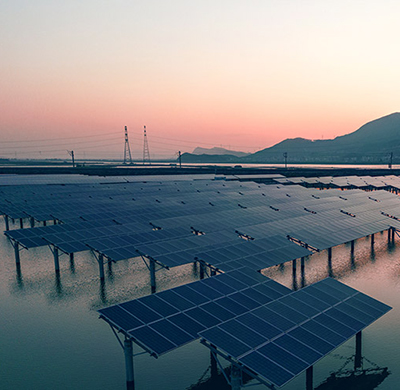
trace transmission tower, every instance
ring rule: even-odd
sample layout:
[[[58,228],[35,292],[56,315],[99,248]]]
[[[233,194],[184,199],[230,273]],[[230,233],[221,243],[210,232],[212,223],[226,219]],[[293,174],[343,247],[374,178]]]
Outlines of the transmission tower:
[[[128,139],[128,133],[127,126],[125,126],[125,138],[124,155],[124,159],[123,164],[127,164],[129,160],[129,163],[132,164],[132,159],[131,154],[130,147]]]
[[[143,166],[146,162],[147,161],[149,165],[151,164],[149,150],[146,131],[146,126],[144,126],[144,136],[143,153]]]

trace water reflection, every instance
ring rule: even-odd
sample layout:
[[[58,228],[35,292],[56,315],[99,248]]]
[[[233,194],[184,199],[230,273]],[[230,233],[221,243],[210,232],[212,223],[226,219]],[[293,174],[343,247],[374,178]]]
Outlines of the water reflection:
[[[113,269],[112,265],[113,263],[112,261],[108,261],[107,274],[109,280],[113,280],[114,275],[113,273]]]
[[[99,296],[102,303],[104,304],[108,303],[107,302],[106,285],[104,279],[100,279],[99,292]]]
[[[350,268],[351,272],[355,272],[356,270],[356,264],[355,260],[354,251],[352,251],[350,255]]]
[[[58,272],[56,272],[55,277],[55,290],[57,298],[62,298],[64,294],[63,293],[63,287],[61,281],[60,273]]]
[[[231,372],[231,366],[224,368],[223,372],[217,369],[216,364],[213,370],[213,364],[211,364],[204,373],[197,383],[193,384],[186,389],[189,390],[231,390],[232,388],[230,384],[228,383],[227,378],[230,378]],[[253,379],[244,372],[242,375],[242,384],[243,386]]]
[[[328,378],[318,386],[314,390],[372,390],[378,387],[390,374],[388,367],[380,367],[375,364],[364,357],[362,358],[360,367],[356,369],[357,363],[354,355],[346,360],[343,366],[338,370],[330,374]],[[354,360],[354,368],[347,368],[353,364]],[[345,359],[343,356],[339,358]],[[364,367],[364,365],[368,365],[368,367]]]
[[[19,290],[23,290],[24,288],[23,278],[22,276],[21,267],[20,263],[16,263],[16,278],[17,286]]]

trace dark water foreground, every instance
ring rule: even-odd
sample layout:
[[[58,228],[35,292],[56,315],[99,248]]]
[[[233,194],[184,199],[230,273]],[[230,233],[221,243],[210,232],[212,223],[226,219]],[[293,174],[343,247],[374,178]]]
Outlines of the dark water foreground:
[[[125,390],[125,370],[122,350],[108,325],[98,318],[96,310],[109,305],[142,296],[150,293],[148,270],[139,259],[120,262],[107,270],[105,284],[99,282],[97,263],[89,252],[77,254],[72,264],[67,256],[60,257],[61,275],[57,278],[54,272],[53,259],[50,250],[46,247],[21,251],[21,269],[16,269],[13,251],[5,236],[0,235],[0,389],[85,390],[100,389]],[[349,244],[333,248],[332,274],[335,278],[392,306],[394,309],[363,332],[363,371],[354,372],[355,339],[350,340],[314,366],[314,384],[318,390],[347,389],[399,389],[400,379],[400,238],[397,245],[388,245],[386,233],[375,238],[375,251],[371,254],[369,238],[357,240],[354,259],[351,258]],[[223,375],[216,375],[215,368],[211,369],[209,351],[195,341],[156,360],[145,353],[134,358],[136,390],[227,389]],[[157,272],[158,291],[199,279],[197,271],[192,264],[167,271]],[[306,263],[305,284],[309,284],[328,276],[327,252],[312,256]],[[293,286],[291,263],[265,270],[264,274],[290,287]],[[305,388],[305,373],[281,389],[296,390]],[[299,287],[302,282],[298,266],[296,283]],[[136,345],[135,353],[143,352]],[[264,389],[261,384],[253,389]]]

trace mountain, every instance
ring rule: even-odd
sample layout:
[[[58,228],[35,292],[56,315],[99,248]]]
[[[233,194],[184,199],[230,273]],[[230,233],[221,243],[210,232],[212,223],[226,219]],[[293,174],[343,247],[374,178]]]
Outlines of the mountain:
[[[284,154],[287,153],[287,163],[321,163],[350,164],[389,164],[391,152],[393,155],[393,163],[400,164],[400,113],[393,113],[367,123],[354,132],[328,140],[310,140],[302,138],[287,139],[273,146],[245,156],[236,156],[230,151],[220,148],[205,149],[196,148],[193,153],[205,150],[215,151],[219,154],[204,153],[196,155],[188,153],[182,154],[182,161],[186,162],[209,163],[227,162],[238,163],[284,163]]]
[[[367,123],[352,133],[329,140],[317,140],[313,141],[302,138],[287,139],[269,148],[264,149],[243,158],[242,162],[284,162],[283,153],[287,153],[288,162],[295,163],[377,163],[385,164],[388,163],[391,152],[399,161],[400,157],[400,113],[394,113]]]
[[[248,153],[246,153],[238,151],[234,151],[219,147],[208,148],[196,147],[192,153],[192,154],[197,155],[221,155],[219,156],[225,155],[229,155],[239,157],[243,157],[248,155]]]
[[[188,153],[183,153],[181,157],[183,163],[205,163],[203,164],[212,163],[239,163],[242,159],[243,158],[232,155],[225,154],[225,155],[200,154],[200,155]]]

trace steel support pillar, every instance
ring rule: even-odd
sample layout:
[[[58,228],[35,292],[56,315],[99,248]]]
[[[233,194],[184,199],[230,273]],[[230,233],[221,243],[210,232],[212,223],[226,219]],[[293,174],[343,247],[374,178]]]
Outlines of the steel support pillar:
[[[292,261],[292,278],[293,290],[296,291],[297,289],[297,261],[296,259]]]
[[[306,390],[313,390],[313,365],[306,370]]]
[[[353,239],[351,242],[351,255],[353,258],[354,254],[355,242]]]
[[[30,217],[30,224],[31,228],[35,227],[35,221],[33,217]]]
[[[389,228],[388,231],[388,243],[390,243],[391,239],[391,228]]]
[[[218,374],[217,360],[216,359],[212,351],[210,349],[210,364],[211,378],[217,378]]]
[[[18,219],[20,220],[20,228],[23,229],[24,227],[23,222],[23,218]]]
[[[103,254],[99,254],[98,258],[99,270],[100,279],[103,280],[104,280],[105,277],[104,272],[104,258]]]
[[[301,259],[301,288],[305,287],[305,259],[303,256]]]
[[[149,262],[150,262],[149,266],[150,272],[150,278],[151,288],[151,292],[154,293],[156,292],[156,276],[155,272],[156,272],[155,268],[156,264],[154,260],[150,259]]]
[[[375,238],[373,233],[371,236],[371,248],[375,247],[374,246]]]
[[[391,240],[394,244],[395,240],[395,234],[396,230],[394,228],[390,229],[392,230],[392,235]]]
[[[204,279],[205,270],[204,269],[204,264],[200,262],[199,261],[200,273],[200,278],[201,280]]]
[[[54,262],[55,268],[55,272],[58,273],[60,272],[59,259],[59,251],[57,247],[54,247],[53,252]]]
[[[331,278],[333,276],[332,265],[332,248],[328,248],[328,273]]]
[[[22,276],[21,267],[20,263],[17,263],[16,266],[16,278],[18,286],[21,290],[23,287],[23,281]]]
[[[46,226],[46,221],[43,221],[43,226]]]
[[[355,370],[359,368],[361,368],[362,362],[362,333],[361,331],[356,334],[356,348],[355,355],[354,368]]]
[[[234,390],[240,390],[241,388],[241,372],[240,368],[233,364],[231,366],[231,389]]]
[[[126,380],[127,390],[134,390],[135,387],[134,382],[134,376],[133,355],[133,349],[132,340],[126,337],[124,341],[124,352],[125,358],[126,376]]]
[[[70,269],[72,273],[75,273],[74,255],[74,253],[70,253],[69,255],[70,265]]]
[[[4,215],[5,225],[5,230],[8,231],[10,230],[9,225],[9,219],[8,215]]]

